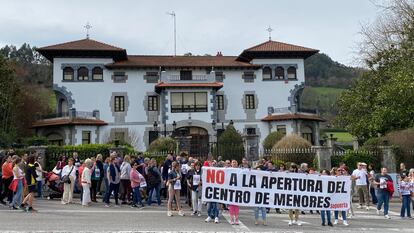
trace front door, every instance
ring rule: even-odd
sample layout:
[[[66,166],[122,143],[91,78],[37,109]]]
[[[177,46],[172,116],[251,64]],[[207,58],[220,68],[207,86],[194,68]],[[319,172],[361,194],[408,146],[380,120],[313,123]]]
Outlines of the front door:
[[[207,130],[199,127],[183,127],[177,129],[174,134],[176,139],[179,143],[179,149],[181,152],[185,152],[190,156],[200,158],[205,158],[208,156],[209,148],[209,136]]]

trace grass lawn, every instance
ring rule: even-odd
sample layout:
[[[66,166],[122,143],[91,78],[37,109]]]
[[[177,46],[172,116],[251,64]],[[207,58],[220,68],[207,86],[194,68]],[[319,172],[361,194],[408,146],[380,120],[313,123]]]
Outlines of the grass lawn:
[[[347,132],[331,132],[327,131],[326,133],[329,138],[330,134],[333,134],[333,136],[335,139],[336,137],[338,142],[352,142],[353,140],[353,136]]]

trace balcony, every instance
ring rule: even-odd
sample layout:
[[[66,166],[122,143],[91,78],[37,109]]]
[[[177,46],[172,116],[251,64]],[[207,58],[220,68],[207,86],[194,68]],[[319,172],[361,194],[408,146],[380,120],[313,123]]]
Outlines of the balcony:
[[[166,74],[166,72],[162,72],[161,76],[160,81],[164,83],[212,83],[216,81],[215,72],[211,72],[210,74],[200,74],[184,75],[176,74],[170,75],[172,74]]]
[[[99,126],[108,124],[100,119],[100,115],[98,110],[94,110],[93,112],[81,111],[77,111],[73,108],[67,112],[45,115],[36,117],[37,119],[32,126],[33,128],[52,127],[70,125],[94,125]]]
[[[65,119],[65,118],[69,118],[88,119],[99,119],[99,111],[96,110],[92,112],[82,111],[76,111],[76,109],[69,109],[69,111],[67,112],[56,113],[52,114],[44,115],[40,115],[35,118],[38,120],[58,119],[62,118]]]

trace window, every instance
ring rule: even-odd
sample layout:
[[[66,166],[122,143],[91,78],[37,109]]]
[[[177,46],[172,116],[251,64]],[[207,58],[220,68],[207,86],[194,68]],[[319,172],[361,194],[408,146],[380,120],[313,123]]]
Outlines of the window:
[[[256,135],[256,128],[247,128],[246,130],[246,134],[249,135]]]
[[[180,80],[192,80],[192,71],[190,70],[181,70],[180,73]]]
[[[123,96],[115,96],[114,103],[114,111],[117,112],[124,112],[125,110],[125,97]]]
[[[89,72],[87,68],[85,67],[80,67],[78,70],[78,80],[83,81],[88,80],[88,72]]]
[[[302,137],[308,141],[309,143],[313,144],[313,137],[312,133],[302,133]]]
[[[103,80],[103,69],[100,67],[94,67],[92,71],[92,80]]]
[[[224,82],[223,81],[225,77],[224,73],[221,71],[215,71],[216,81],[220,82]]]
[[[296,69],[296,68],[292,66],[288,68],[287,73],[288,79],[295,79],[297,78]]]
[[[276,79],[282,79],[280,80],[284,79],[284,68],[282,67],[277,67],[276,70],[275,75]]]
[[[114,72],[113,76],[112,77],[113,81],[114,79],[114,83],[122,83],[126,82],[127,78],[127,74],[126,76],[125,72]]]
[[[262,78],[263,76],[263,80],[268,80],[272,78],[272,71],[270,67],[266,67],[262,69],[264,70],[262,71],[263,73]]]
[[[180,112],[207,112],[207,93],[205,92],[173,92],[175,93],[171,93],[171,112],[175,113]]]
[[[245,96],[245,108],[248,109],[255,109],[255,96],[252,94],[248,94],[246,95]]]
[[[243,73],[242,78],[242,80],[243,78],[245,82],[254,82],[254,80],[255,76],[253,71],[247,71]]]
[[[216,100],[217,110],[224,110],[224,100],[223,95],[216,95]]]
[[[277,132],[280,132],[284,134],[285,136],[286,134],[286,125],[278,125],[276,126]]]
[[[123,132],[116,132],[114,133],[115,139],[116,140],[124,141],[125,139],[125,133]]]
[[[74,76],[74,70],[70,67],[65,67],[63,70],[63,80],[73,80]]]
[[[82,144],[90,144],[91,142],[91,131],[82,131]]]
[[[158,96],[148,96],[148,111],[158,111]]]

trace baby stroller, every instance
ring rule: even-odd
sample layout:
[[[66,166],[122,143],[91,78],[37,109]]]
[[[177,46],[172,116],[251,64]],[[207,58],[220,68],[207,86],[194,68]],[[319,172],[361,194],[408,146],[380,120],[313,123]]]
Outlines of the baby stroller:
[[[54,172],[52,171],[53,172],[48,172],[45,177],[45,184],[47,188],[46,192],[48,193],[48,199],[59,198],[61,198],[63,195],[63,182],[61,182],[60,176]]]

